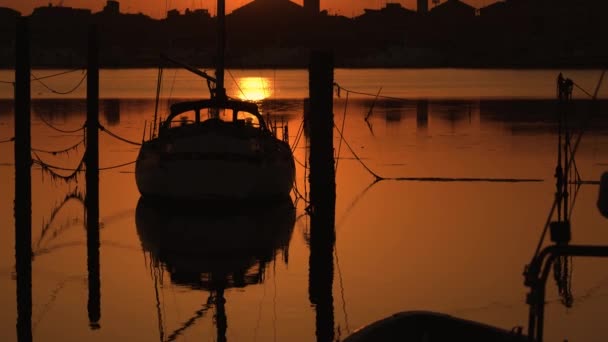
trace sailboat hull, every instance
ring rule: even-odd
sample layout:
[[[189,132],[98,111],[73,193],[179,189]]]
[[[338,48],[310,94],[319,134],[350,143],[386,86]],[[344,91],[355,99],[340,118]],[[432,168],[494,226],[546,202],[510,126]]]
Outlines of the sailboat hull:
[[[283,198],[289,196],[295,176],[295,166],[288,145],[278,141],[282,145],[274,146],[273,151],[263,153],[251,150],[251,142],[240,142],[229,144],[209,144],[209,141],[200,141],[194,144],[190,141],[184,144],[188,149],[180,149],[180,142],[171,142],[172,151],[166,152],[168,144],[153,140],[144,144],[141,149],[136,165],[136,183],[141,194],[146,197],[155,197],[184,200],[240,200],[262,198]],[[192,145],[201,147],[192,149]],[[264,145],[256,142],[255,146]],[[240,149],[238,145],[246,145]]]

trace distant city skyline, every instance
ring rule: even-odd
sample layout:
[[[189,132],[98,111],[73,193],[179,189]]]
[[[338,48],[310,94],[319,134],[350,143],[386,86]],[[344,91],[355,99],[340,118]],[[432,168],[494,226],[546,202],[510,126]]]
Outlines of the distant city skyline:
[[[211,14],[215,16],[217,0],[119,0],[122,13],[142,13],[155,18],[165,18],[167,10],[176,9],[183,11],[187,8],[194,9],[208,9]],[[321,9],[326,10],[331,14],[338,14],[350,17],[359,15],[363,13],[364,8],[379,8],[384,7],[386,3],[399,3],[405,7],[416,10],[416,0],[321,0]],[[15,9],[25,15],[30,15],[34,8],[48,6],[49,3],[78,8],[87,8],[95,12],[102,10],[107,0],[0,0],[0,7],[7,7]],[[227,13],[252,1],[253,0],[226,0]],[[474,7],[479,8],[493,3],[499,0],[460,0]],[[290,0],[302,6],[303,0]],[[433,7],[431,0],[429,0],[429,10]],[[442,4],[448,0],[441,0]]]

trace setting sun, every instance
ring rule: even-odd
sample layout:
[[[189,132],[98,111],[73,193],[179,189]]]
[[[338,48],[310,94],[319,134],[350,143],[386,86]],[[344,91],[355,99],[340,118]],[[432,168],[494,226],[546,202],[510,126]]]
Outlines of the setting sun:
[[[237,81],[239,89],[239,93],[238,97],[243,100],[254,101],[260,101],[269,97],[272,95],[271,82],[267,78],[263,77],[244,77],[240,78],[237,78]]]

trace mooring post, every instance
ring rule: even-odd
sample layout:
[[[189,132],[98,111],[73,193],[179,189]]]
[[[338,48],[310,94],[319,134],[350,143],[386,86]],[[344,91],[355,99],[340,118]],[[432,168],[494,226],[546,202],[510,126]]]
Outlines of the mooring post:
[[[93,330],[99,328],[100,313],[100,262],[99,249],[100,245],[99,222],[99,152],[98,133],[99,125],[98,121],[99,113],[99,74],[98,51],[98,38],[96,26],[89,26],[88,47],[87,91],[86,150],[85,154],[86,176],[86,195],[85,199],[87,234],[87,260],[89,295],[87,306],[90,326]]]
[[[28,18],[22,17],[17,20],[16,35],[15,88],[15,139],[14,143],[15,173],[15,201],[14,205],[15,227],[15,250],[17,281],[17,334],[19,342],[32,341],[31,315],[32,311],[32,273],[31,218],[31,134],[30,128],[31,114],[30,110],[31,90],[30,77],[31,73]]]
[[[309,298],[316,311],[316,331],[317,341],[334,341],[334,323],[333,300],[333,252],[335,240],[335,172],[333,142],[333,55],[326,51],[314,51],[311,56],[309,74],[309,86],[310,96],[308,117],[310,144],[310,214],[311,218],[310,239],[309,280]]]

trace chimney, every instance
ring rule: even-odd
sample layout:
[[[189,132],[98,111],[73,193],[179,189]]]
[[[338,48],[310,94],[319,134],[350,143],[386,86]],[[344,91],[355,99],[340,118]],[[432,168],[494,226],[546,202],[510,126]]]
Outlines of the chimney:
[[[417,0],[417,12],[420,14],[424,14],[428,12],[428,0]]]
[[[304,8],[307,12],[312,14],[316,14],[320,13],[320,0],[304,0]]]

